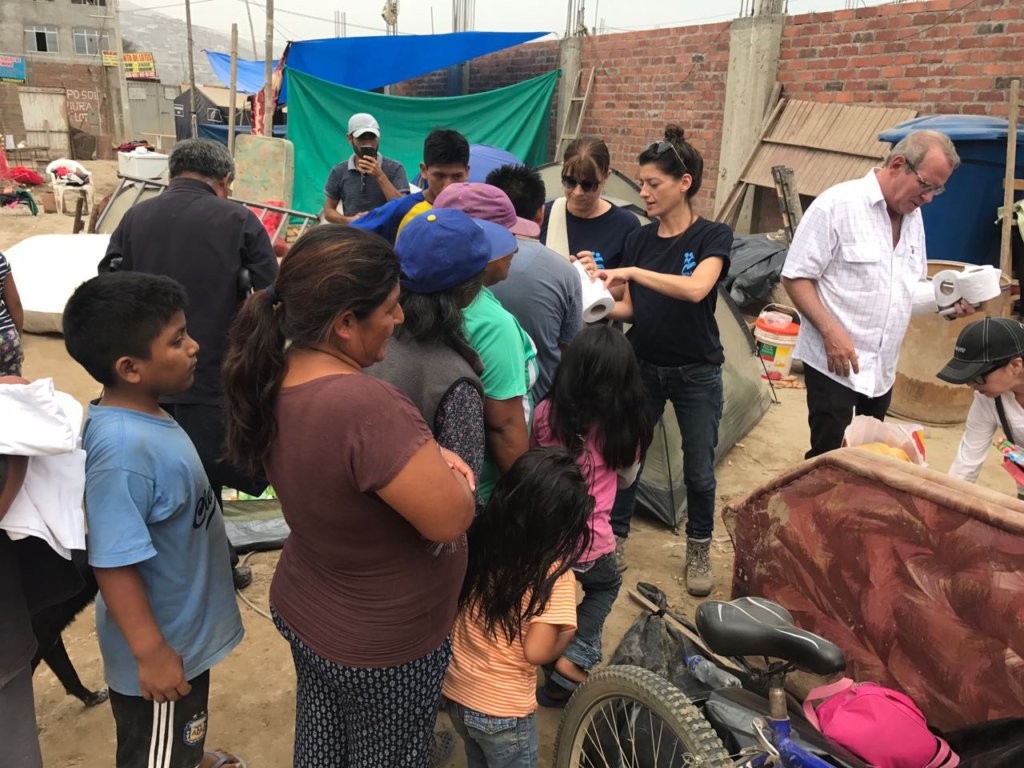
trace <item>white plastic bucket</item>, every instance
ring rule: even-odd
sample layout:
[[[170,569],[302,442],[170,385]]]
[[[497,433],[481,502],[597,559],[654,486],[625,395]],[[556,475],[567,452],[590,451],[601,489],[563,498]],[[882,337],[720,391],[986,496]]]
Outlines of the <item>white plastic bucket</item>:
[[[792,364],[794,350],[799,334],[799,315],[795,309],[781,305],[769,304],[762,312],[755,323],[754,336],[757,343],[757,351],[764,367],[763,379],[779,380],[789,376]]]

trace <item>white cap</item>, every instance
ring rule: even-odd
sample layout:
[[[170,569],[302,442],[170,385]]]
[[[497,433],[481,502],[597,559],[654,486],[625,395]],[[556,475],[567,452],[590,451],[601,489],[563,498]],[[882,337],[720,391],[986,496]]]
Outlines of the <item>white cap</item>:
[[[376,136],[380,137],[380,131],[378,123],[373,116],[367,113],[358,113],[351,116],[348,123],[348,134],[358,138],[366,133],[371,133]]]

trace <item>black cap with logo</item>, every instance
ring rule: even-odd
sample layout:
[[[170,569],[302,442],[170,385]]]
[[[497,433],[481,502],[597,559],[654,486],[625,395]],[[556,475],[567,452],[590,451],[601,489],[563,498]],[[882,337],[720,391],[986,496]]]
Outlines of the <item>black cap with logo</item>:
[[[960,334],[956,342],[954,356],[936,376],[941,379],[954,384],[965,384],[970,382],[1017,357],[1024,357],[1024,324],[1014,319],[987,317],[967,326]]]

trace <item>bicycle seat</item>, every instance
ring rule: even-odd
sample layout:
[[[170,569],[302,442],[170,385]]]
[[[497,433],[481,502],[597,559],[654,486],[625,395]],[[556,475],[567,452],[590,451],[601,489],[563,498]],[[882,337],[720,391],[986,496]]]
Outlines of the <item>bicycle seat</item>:
[[[828,675],[845,669],[846,663],[843,652],[832,642],[795,626],[792,615],[780,605],[761,597],[744,597],[728,602],[711,600],[703,602],[696,611],[696,623],[701,637],[715,654],[727,656],[765,656],[789,661],[802,669],[821,675]]]

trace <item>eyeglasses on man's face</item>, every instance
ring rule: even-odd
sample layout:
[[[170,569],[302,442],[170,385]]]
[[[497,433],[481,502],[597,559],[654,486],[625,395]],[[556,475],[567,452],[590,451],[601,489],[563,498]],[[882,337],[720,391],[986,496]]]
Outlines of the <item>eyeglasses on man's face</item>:
[[[928,182],[923,178],[909,159],[904,158],[906,166],[914,173],[921,188],[923,194],[931,193],[935,197],[941,195],[945,190],[945,186]]]
[[[656,155],[660,156],[671,150],[677,158],[684,173],[689,173],[689,170],[685,162],[672,142],[665,140],[659,142],[653,142],[649,145],[648,150],[653,150]]]
[[[568,192],[572,192],[578,185],[584,193],[590,193],[594,191],[600,186],[600,182],[592,181],[579,180],[567,175],[562,175],[562,182],[563,188]]]

